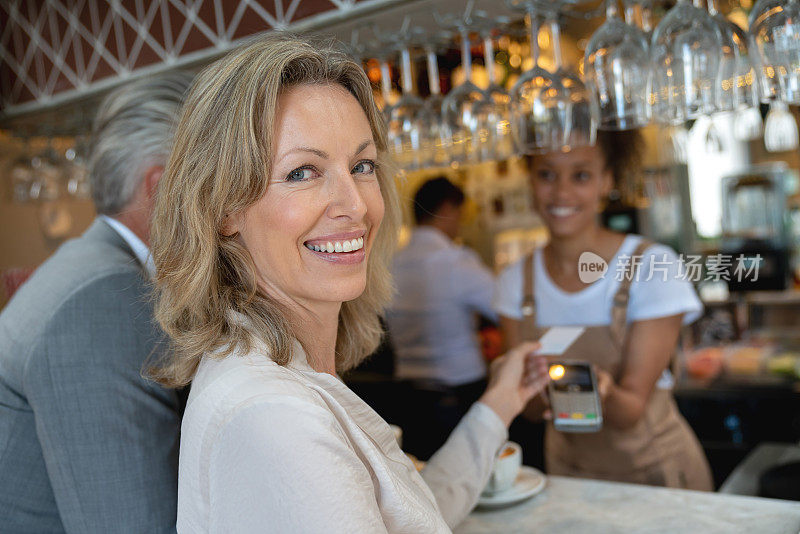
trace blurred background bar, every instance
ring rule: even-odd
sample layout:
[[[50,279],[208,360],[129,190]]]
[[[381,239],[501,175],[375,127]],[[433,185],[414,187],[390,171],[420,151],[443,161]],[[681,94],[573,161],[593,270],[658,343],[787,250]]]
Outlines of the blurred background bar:
[[[363,64],[389,127],[390,149],[401,170],[398,182],[406,211],[400,245],[409,237],[411,193],[427,178],[443,174],[462,187],[469,197],[462,239],[498,272],[549,239],[532,205],[525,155],[592,144],[598,130],[641,130],[648,146],[640,171],[618,182],[601,217],[608,228],[642,234],[697,260],[696,285],[706,307],[704,317],[685,330],[673,367],[678,405],[705,447],[718,488],[748,455],[756,454],[759,470],[797,449],[800,433],[800,153],[798,149],[798,106],[800,102],[800,5],[794,0],[606,0],[178,0],[66,1],[7,0],[0,4],[0,300],[3,306],[32,271],[66,239],[81,234],[93,219],[85,164],[93,110],[107,91],[131,80],[174,69],[198,70],[240,43],[263,32],[292,31],[336,39]],[[389,344],[347,379],[385,418],[392,420],[392,352]],[[753,469],[741,468],[727,491],[754,492]],[[758,267],[758,281],[739,282],[737,272]],[[720,265],[720,254],[740,259],[737,263]]]

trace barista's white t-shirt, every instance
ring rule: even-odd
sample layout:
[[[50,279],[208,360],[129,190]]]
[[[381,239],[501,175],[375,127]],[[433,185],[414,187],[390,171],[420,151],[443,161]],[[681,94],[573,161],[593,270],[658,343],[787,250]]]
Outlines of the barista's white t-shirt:
[[[580,325],[585,326],[609,325],[611,321],[611,310],[614,296],[619,288],[625,267],[632,261],[639,264],[638,273],[632,279],[628,306],[627,321],[631,322],[683,314],[683,324],[689,324],[701,316],[703,307],[685,270],[675,252],[667,246],[655,244],[647,248],[641,258],[634,259],[632,255],[643,237],[636,235],[628,235],[611,261],[604,277],[577,292],[566,292],[555,285],[550,279],[544,266],[541,248],[534,252],[534,285],[536,309],[536,324],[540,327]],[[493,305],[498,314],[515,319],[522,319],[523,281],[523,259],[503,270],[497,281]]]

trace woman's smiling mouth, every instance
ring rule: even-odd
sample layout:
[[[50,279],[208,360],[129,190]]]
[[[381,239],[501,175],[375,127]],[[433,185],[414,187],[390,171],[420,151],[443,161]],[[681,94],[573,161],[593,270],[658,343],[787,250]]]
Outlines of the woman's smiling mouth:
[[[571,216],[579,211],[577,207],[563,206],[550,206],[547,210],[549,214],[553,216],[558,218]]]
[[[305,247],[313,251],[327,253],[351,253],[362,249],[364,245],[364,237],[360,237],[349,240],[323,242],[316,244],[312,244],[309,242],[304,243]]]

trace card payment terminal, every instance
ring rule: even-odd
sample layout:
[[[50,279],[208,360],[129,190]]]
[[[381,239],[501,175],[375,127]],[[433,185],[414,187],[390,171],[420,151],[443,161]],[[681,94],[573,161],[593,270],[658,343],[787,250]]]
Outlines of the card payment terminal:
[[[548,390],[555,429],[560,431],[567,432],[596,432],[602,428],[602,412],[598,393],[596,376],[591,365],[583,361],[566,360],[549,363],[549,374],[551,379],[548,385]]]

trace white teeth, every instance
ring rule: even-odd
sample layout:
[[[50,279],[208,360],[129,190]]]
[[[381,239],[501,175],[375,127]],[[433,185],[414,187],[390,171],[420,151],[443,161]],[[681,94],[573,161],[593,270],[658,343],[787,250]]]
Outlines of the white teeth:
[[[353,252],[361,249],[364,245],[364,237],[360,237],[350,240],[323,243],[319,245],[305,244],[305,246],[310,249],[318,252],[329,253],[342,253]]]
[[[573,207],[553,207],[548,211],[552,214],[558,217],[563,217],[571,215],[577,212],[577,209]]]

